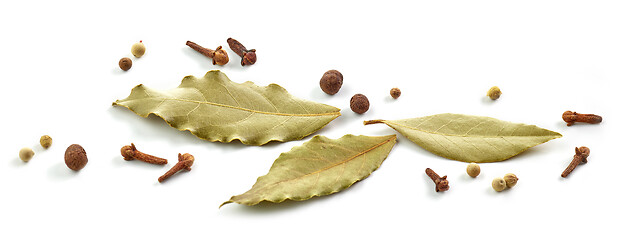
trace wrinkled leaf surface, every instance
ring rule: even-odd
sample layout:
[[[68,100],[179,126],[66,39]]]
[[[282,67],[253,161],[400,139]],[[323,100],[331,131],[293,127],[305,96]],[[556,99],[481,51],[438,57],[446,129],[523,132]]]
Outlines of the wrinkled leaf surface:
[[[238,139],[243,143],[249,145],[262,145],[271,141],[289,141],[303,138],[318,130],[340,115],[340,109],[327,105],[295,98],[279,85],[273,84],[263,87],[255,85],[251,82],[239,83],[231,82],[224,73],[215,70],[209,72],[202,78],[191,76],[185,77],[177,88],[165,91],[160,91],[148,88],[141,84],[133,88],[131,94],[125,99],[115,101],[113,105],[124,106],[141,116],[146,117],[150,114],[154,114],[164,119],[169,125],[180,130],[188,130],[197,137],[211,141],[228,142]]]
[[[510,158],[534,146],[562,136],[558,133],[532,125],[504,121],[488,117],[446,113],[417,118],[397,120],[377,120],[365,121],[364,124],[384,123],[396,130],[415,143],[429,151],[437,155],[447,158],[460,161],[481,163],[502,161]]]
[[[347,135],[339,139],[330,139],[319,135],[302,145],[293,148],[288,152],[282,153],[274,162],[268,174],[260,177],[249,191],[233,197],[220,206],[233,202],[246,205],[255,205],[263,201],[278,203],[288,199],[297,201],[306,200],[316,196],[328,195],[342,190],[349,187],[354,183],[367,177],[378,168],[388,155],[396,141],[396,135],[382,136],[376,137]]]

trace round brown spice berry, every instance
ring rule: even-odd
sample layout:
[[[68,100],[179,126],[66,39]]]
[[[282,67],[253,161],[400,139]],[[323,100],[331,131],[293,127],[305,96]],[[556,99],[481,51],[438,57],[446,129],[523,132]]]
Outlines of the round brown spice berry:
[[[343,76],[339,71],[335,70],[329,70],[324,74],[320,80],[320,88],[326,93],[332,95],[336,94],[340,89],[343,83]]]
[[[43,135],[42,137],[41,135],[40,142],[41,146],[47,149],[48,148],[52,145],[52,138],[48,135]]]
[[[496,86],[493,86],[488,90],[487,95],[490,99],[494,100],[498,99],[501,95],[502,93],[500,89]]]
[[[350,102],[350,106],[351,110],[355,112],[355,113],[362,114],[368,111],[370,105],[368,99],[365,95],[361,94],[356,94],[351,98]]]
[[[395,99],[399,98],[401,94],[401,90],[398,88],[392,88],[390,91],[390,95]]]
[[[77,144],[71,144],[67,149],[64,156],[66,165],[71,169],[75,171],[78,171],[85,167],[88,161],[85,150],[79,145]]]
[[[130,58],[124,57],[126,58],[121,58],[119,62],[119,66],[122,70],[127,71],[131,68],[132,64],[132,60]]]

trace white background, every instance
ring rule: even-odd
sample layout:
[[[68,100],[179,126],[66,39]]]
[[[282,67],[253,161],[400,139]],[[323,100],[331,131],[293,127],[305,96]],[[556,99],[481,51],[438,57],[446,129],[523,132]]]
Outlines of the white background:
[[[169,4],[122,1],[5,1],[0,4],[0,58],[2,143],[0,147],[0,231],[4,239],[355,239],[450,239],[520,239],[533,237],[575,239],[627,236],[628,194],[628,90],[630,58],[630,4],[626,1],[500,1],[464,1],[362,2],[316,1],[312,3],[257,1],[247,2],[215,1]],[[410,118],[448,112],[487,116],[535,125],[562,133],[564,137],[539,145],[508,161],[481,165],[482,174],[474,180],[465,174],[466,163],[448,160],[429,153],[399,134],[399,141],[381,167],[368,178],[339,193],[302,202],[266,203],[251,207],[231,203],[218,210],[219,204],[249,189],[281,153],[310,139],[256,147],[233,143],[211,143],[174,129],[157,117],[141,118],[125,108],[110,106],[114,100],[125,98],[137,83],[164,90],[176,87],[185,75],[202,76],[211,69],[221,69],[235,82],[252,81],[261,86],[276,82],[298,97],[339,107],[343,115],[316,133],[335,139],[346,134],[383,135],[396,133],[384,125],[363,126],[362,120]],[[225,46],[228,36],[240,40],[246,47],[257,49],[258,63],[241,68],[238,56],[229,50],[230,64],[220,67],[184,45],[188,39],[210,48]],[[121,159],[119,148],[133,142],[144,152],[170,159],[169,166],[157,166]],[[80,173],[67,169],[62,158],[67,145],[80,143],[86,150],[90,161]],[[161,185],[156,179],[173,165],[177,154],[189,152],[197,158],[192,171],[178,175]],[[329,97],[318,88],[321,75],[328,69],[338,69],[345,77],[340,93]],[[603,115],[602,124],[566,126],[560,116],[565,110]],[[564,180],[559,175],[572,159],[575,146],[591,147],[590,159]],[[521,179],[515,188],[498,194],[491,189],[491,180],[512,171]],[[429,167],[450,178],[451,190],[438,194],[423,169]],[[349,98],[357,92],[369,97],[372,108],[361,116],[349,111]],[[139,60],[130,54],[131,44],[142,39],[148,50]],[[36,156],[26,164],[17,158],[21,147],[33,147]],[[504,94],[494,103],[484,96],[492,85],[500,86]],[[53,146],[46,151],[37,143],[43,133],[53,136]],[[118,68],[119,58],[132,57],[133,68],[125,73]],[[399,87],[403,94],[397,101],[389,98],[390,87]]]

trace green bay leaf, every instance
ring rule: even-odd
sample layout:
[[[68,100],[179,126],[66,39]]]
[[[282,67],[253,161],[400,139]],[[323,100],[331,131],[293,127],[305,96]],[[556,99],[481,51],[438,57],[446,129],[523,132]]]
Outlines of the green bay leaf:
[[[460,161],[481,163],[502,161],[510,158],[534,146],[562,136],[558,133],[532,125],[504,121],[488,117],[446,113],[423,117],[398,120],[377,120],[365,121],[364,125],[383,123],[399,132],[416,144],[435,154],[446,158]]]
[[[288,199],[298,201],[306,200],[316,196],[327,195],[338,192],[367,177],[380,166],[386,158],[396,142],[396,135],[380,136],[375,137],[367,136],[346,135],[339,139],[331,139],[318,135],[302,145],[293,148],[288,152],[283,153],[276,159],[267,175],[259,177],[251,189],[242,194],[234,196],[229,200],[220,205],[235,203],[247,205],[255,205],[263,201],[278,203]]]
[[[262,145],[271,141],[278,141],[282,142],[301,139],[315,132],[340,115],[340,109],[335,107],[310,101],[299,99],[291,95],[279,85],[271,84],[265,87],[257,86],[251,82],[239,83],[232,82],[225,74],[214,69],[201,78],[190,76],[185,77],[177,88],[165,91],[160,91],[149,88],[141,84],[133,88],[130,95],[126,98],[113,103],[114,106],[123,106],[143,117],[154,114],[162,118],[171,126],[180,130],[188,130],[197,137],[211,141],[228,142],[238,140],[247,145]]]

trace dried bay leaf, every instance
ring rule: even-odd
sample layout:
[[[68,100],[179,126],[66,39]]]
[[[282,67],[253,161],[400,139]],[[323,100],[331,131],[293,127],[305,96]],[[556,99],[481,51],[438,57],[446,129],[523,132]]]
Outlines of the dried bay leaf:
[[[123,106],[143,117],[154,114],[162,118],[171,126],[180,130],[188,130],[197,137],[211,141],[230,142],[236,139],[247,145],[262,145],[271,141],[288,141],[301,139],[315,132],[340,115],[340,109],[332,106],[295,98],[279,85],[271,84],[265,87],[261,87],[249,82],[239,84],[231,81],[225,74],[214,69],[201,78],[190,76],[185,77],[177,88],[165,91],[159,91],[148,88],[141,84],[133,88],[131,93],[127,98],[114,102],[113,106]]]
[[[425,149],[437,155],[447,158],[460,161],[481,163],[502,161],[510,158],[534,146],[562,136],[558,133],[532,125],[504,121],[488,117],[446,113],[417,118],[397,120],[378,120],[364,121],[365,125],[380,123],[386,124]]]
[[[396,135],[380,136],[376,137],[364,136],[346,135],[339,139],[331,139],[318,135],[302,145],[293,148],[288,152],[283,153],[276,159],[267,175],[259,177],[251,189],[243,194],[234,196],[229,200],[220,205],[235,203],[247,205],[255,205],[263,201],[278,203],[288,199],[298,201],[306,200],[316,196],[327,195],[338,192],[367,177],[378,168],[388,155],[396,141]]]

